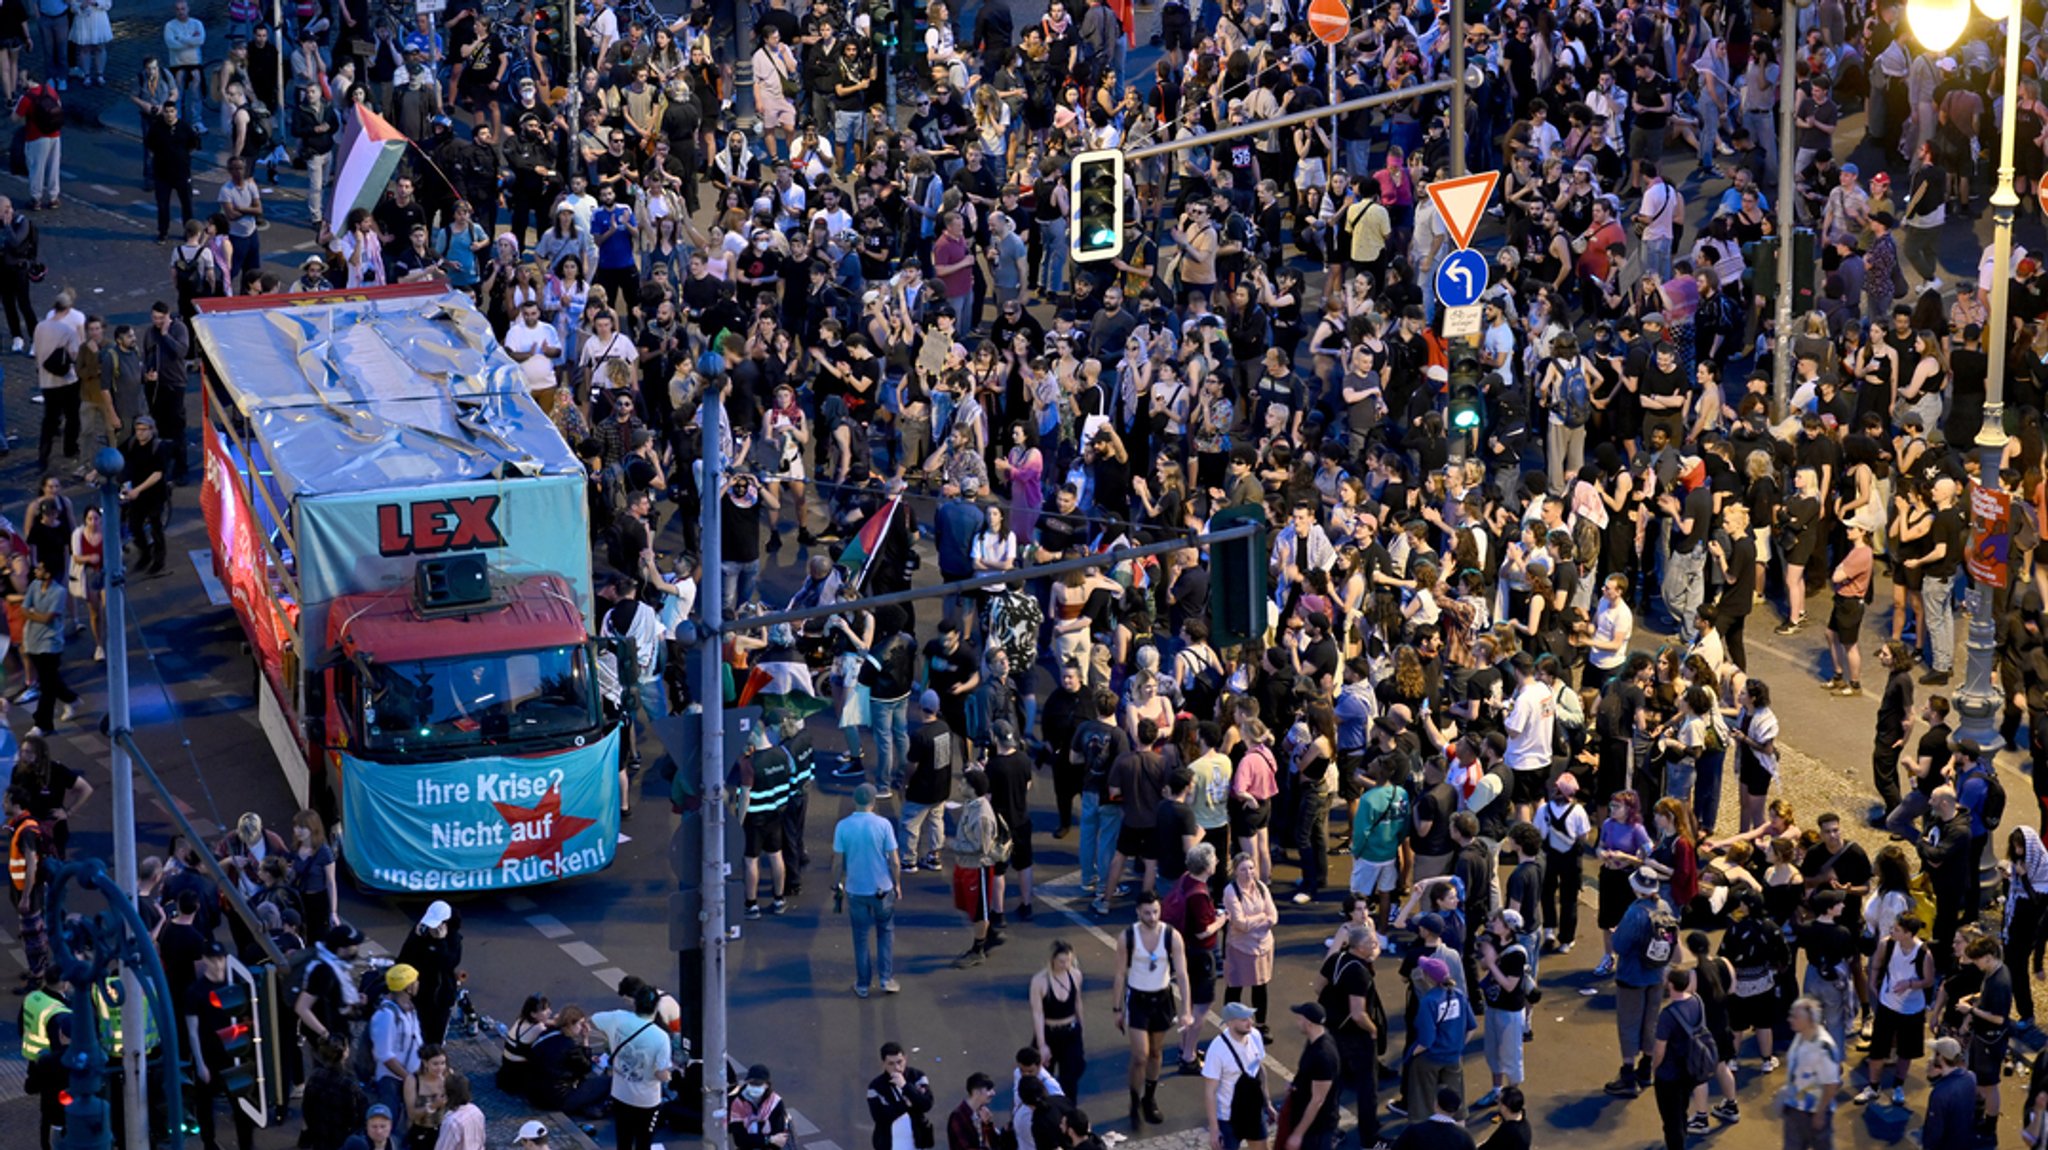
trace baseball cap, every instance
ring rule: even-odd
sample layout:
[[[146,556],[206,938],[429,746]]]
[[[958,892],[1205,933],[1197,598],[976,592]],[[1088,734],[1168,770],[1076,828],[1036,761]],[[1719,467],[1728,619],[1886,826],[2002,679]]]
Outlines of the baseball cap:
[[[1935,1040],[1931,1045],[1931,1051],[1934,1056],[1951,1065],[1956,1064],[1962,1057],[1962,1046],[1955,1038],[1944,1036]]]
[[[1559,794],[1568,797],[1576,794],[1580,788],[1575,776],[1570,771],[1560,775],[1553,784]]]
[[[928,712],[936,713],[941,707],[940,696],[936,690],[928,689],[921,694],[919,702],[921,708]]]
[[[1417,970],[1432,982],[1441,983],[1448,981],[1449,977],[1449,968],[1443,960],[1433,957],[1424,957],[1417,962]]]
[[[1326,1023],[1327,1016],[1323,1008],[1315,1002],[1305,1002],[1290,1007],[1291,1013],[1306,1019],[1315,1024],[1322,1025]]]
[[[1418,930],[1426,930],[1441,938],[1445,934],[1446,925],[1442,916],[1434,912],[1428,912],[1416,918],[1415,925]]]
[[[419,973],[416,968],[408,964],[398,963],[387,969],[385,979],[387,990],[394,992],[405,991],[415,986],[419,980]]]
[[[430,929],[441,926],[448,922],[452,916],[452,908],[445,900],[434,900],[426,909],[419,921],[419,926]]]
[[[1520,933],[1524,928],[1522,915],[1517,911],[1511,908],[1504,908],[1497,912],[1502,921],[1511,932]]]
[[[550,1132],[547,1126],[537,1120],[528,1120],[519,1127],[515,1140],[521,1142],[544,1141],[550,1137]]]
[[[1230,1002],[1225,1005],[1221,1013],[1221,1020],[1226,1023],[1252,1019],[1256,1017],[1256,1011],[1246,1003],[1240,1002]]]
[[[225,945],[217,940],[209,939],[202,946],[202,957],[226,957],[229,952]]]
[[[381,1103],[371,1105],[366,1112],[365,1119],[383,1118],[388,1121],[393,1119],[393,1113],[389,1106]]]
[[[1630,874],[1630,881],[1631,888],[1640,895],[1655,894],[1660,888],[1660,881],[1658,876],[1646,868],[1640,868]]]

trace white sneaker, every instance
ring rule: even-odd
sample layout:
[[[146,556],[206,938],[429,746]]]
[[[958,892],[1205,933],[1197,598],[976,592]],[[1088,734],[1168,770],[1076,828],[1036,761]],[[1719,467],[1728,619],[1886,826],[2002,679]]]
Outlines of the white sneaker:
[[[64,705],[61,709],[58,718],[58,722],[68,724],[76,718],[79,704],[73,703]]]
[[[36,726],[32,726],[27,733],[27,737],[45,737],[47,733],[41,728]]]
[[[95,662],[105,662],[105,650],[104,646],[96,646],[93,658]]]
[[[1764,1073],[1771,1073],[1778,1069],[1780,1064],[1778,1058],[1774,1056],[1763,1059],[1760,1065],[1760,1071]]]
[[[15,353],[20,353],[23,349],[23,340],[19,337],[13,337],[11,344],[11,351]]]

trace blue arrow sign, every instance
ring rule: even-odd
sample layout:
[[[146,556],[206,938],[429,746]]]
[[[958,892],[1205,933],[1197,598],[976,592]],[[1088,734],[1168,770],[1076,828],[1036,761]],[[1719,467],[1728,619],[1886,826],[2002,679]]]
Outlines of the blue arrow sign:
[[[1436,271],[1434,281],[1436,297],[1441,305],[1447,307],[1463,307],[1477,303],[1488,282],[1490,270],[1484,257],[1469,249],[1460,249],[1453,252],[1442,261]]]

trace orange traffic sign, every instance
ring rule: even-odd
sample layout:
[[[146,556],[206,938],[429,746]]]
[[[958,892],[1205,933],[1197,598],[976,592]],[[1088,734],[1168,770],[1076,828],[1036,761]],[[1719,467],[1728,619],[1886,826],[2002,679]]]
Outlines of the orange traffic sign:
[[[1323,43],[1334,46],[1343,42],[1350,32],[1351,13],[1344,0],[1310,0],[1307,18],[1310,29]]]
[[[1436,182],[1428,185],[1426,190],[1437,208],[1456,247],[1461,249],[1469,246],[1499,180],[1501,174],[1496,170]]]

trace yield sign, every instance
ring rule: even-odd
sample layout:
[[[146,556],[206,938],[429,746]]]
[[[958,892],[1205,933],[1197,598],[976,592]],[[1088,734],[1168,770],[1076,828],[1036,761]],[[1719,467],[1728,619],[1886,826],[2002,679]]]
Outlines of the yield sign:
[[[1496,170],[1428,184],[1427,191],[1438,210],[1455,245],[1460,249],[1468,247],[1498,182],[1500,173]]]
[[[1323,43],[1334,46],[1342,43],[1349,33],[1351,14],[1344,0],[1311,0],[1308,10],[1307,18],[1310,29]]]

